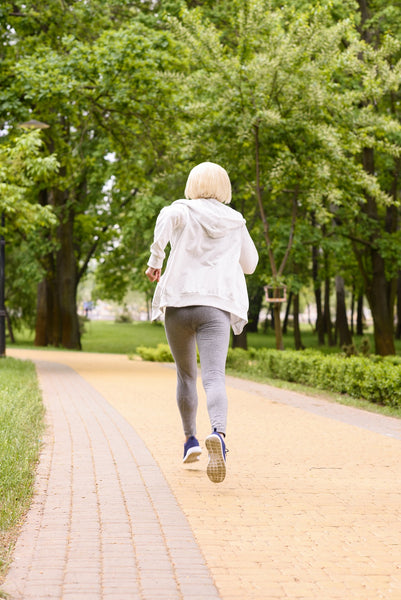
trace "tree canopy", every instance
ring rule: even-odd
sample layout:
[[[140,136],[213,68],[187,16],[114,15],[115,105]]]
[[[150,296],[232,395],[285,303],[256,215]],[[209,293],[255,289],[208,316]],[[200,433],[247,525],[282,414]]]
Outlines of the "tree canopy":
[[[243,212],[262,257],[252,284],[260,303],[262,286],[285,283],[295,298],[304,285],[313,285],[317,302],[319,339],[330,329],[329,300],[333,277],[367,297],[374,321],[376,350],[379,354],[394,354],[394,310],[400,273],[399,180],[401,143],[400,114],[400,8],[377,0],[308,2],[301,0],[289,3],[263,0],[126,2],[28,2],[3,3],[0,14],[3,68],[1,73],[0,118],[7,130],[32,117],[50,125],[42,134],[21,135],[19,144],[36,144],[36,167],[25,165],[25,172],[38,180],[33,192],[22,185],[20,198],[2,192],[2,201],[23,220],[22,199],[34,208],[35,217],[25,219],[31,228],[24,233],[31,260],[40,267],[36,322],[36,343],[81,347],[76,304],[76,291],[92,258],[96,258],[99,290],[120,301],[129,287],[151,291],[143,276],[155,218],[161,207],[182,195],[187,174],[196,163],[209,159],[227,168],[233,184],[233,207]],[[280,313],[277,307],[275,318],[278,347],[282,347]],[[57,160],[60,167],[51,176],[39,171]],[[0,149],[7,151],[7,136],[2,135]]]

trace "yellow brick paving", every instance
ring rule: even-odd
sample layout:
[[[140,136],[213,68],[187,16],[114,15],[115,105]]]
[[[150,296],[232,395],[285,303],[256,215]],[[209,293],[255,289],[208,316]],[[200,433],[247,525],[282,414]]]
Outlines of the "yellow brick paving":
[[[401,440],[336,420],[271,400],[252,390],[229,386],[228,471],[226,479],[222,484],[211,484],[205,473],[207,459],[205,451],[199,463],[186,466],[181,465],[183,438],[175,398],[175,370],[166,366],[129,360],[124,356],[64,352],[11,350],[7,354],[19,357],[61,362],[73,368],[131,423],[154,457],[188,520],[208,565],[222,600],[272,600],[276,599],[307,600],[401,600]],[[198,438],[202,445],[210,430],[203,391],[199,384]],[[398,426],[398,421],[388,418],[389,426]]]

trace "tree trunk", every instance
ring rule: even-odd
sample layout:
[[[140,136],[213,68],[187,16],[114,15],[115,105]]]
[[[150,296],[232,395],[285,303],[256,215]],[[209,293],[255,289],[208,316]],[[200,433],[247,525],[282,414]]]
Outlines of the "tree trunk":
[[[73,244],[74,212],[66,206],[68,197],[65,193],[54,191],[52,195],[52,205],[59,208],[58,242],[59,246],[57,250],[45,257],[44,263],[46,272],[45,277],[38,285],[37,296],[37,311],[35,333],[35,346],[55,345],[71,349],[81,349],[79,322],[76,303],[76,295],[78,280],[77,267]]]
[[[146,303],[147,317],[147,321],[151,321],[152,305],[152,298],[147,292],[146,294]]]
[[[38,284],[37,293],[36,324],[34,346],[47,346],[49,342],[48,327],[48,306],[49,302],[48,285],[48,280],[45,278]]]
[[[323,316],[324,330],[328,337],[328,345],[331,346],[335,345],[333,334],[333,329],[331,317],[330,302],[330,277],[326,276],[325,280],[324,306]]]
[[[284,350],[283,337],[281,323],[281,314],[280,316],[281,308],[281,303],[277,302],[273,305],[274,322],[274,326],[276,341],[276,350]]]
[[[348,323],[346,311],[345,298],[345,292],[344,281],[341,276],[336,276],[335,280],[336,286],[336,330],[339,336],[339,346],[352,345],[352,338]]]
[[[77,267],[73,244],[73,237],[74,215],[69,210],[67,218],[62,220],[60,227],[59,238],[61,246],[57,256],[58,296],[60,312],[61,343],[63,347],[71,349],[81,349],[79,324],[76,301],[77,281]]]
[[[387,281],[385,263],[379,252],[376,241],[380,236],[378,211],[375,199],[366,193],[366,205],[364,209],[372,224],[371,244],[364,257],[369,265],[369,269],[364,269],[366,293],[372,315],[374,327],[375,353],[383,356],[395,354],[393,310],[395,295],[393,282]],[[375,170],[374,159],[374,150],[370,148],[363,148],[363,167],[367,173],[373,174]],[[386,231],[394,231],[397,223],[396,218],[397,212],[389,209],[386,216]]]
[[[401,271],[399,271],[397,282],[397,317],[396,334],[395,336],[397,340],[401,339]]]
[[[295,293],[293,297],[293,307],[294,329],[294,334],[295,350],[303,350],[304,348],[301,337],[301,333],[299,321],[299,293]]]
[[[293,296],[293,292],[290,292],[288,297],[288,301],[287,301],[285,314],[283,322],[283,326],[282,330],[284,335],[287,333],[288,323],[291,306],[291,304]]]
[[[232,339],[232,349],[239,348],[246,350],[248,349],[247,340],[247,325],[246,325],[241,333],[238,335],[233,334]]]
[[[362,336],[364,333],[364,326],[363,328],[364,322],[363,301],[363,294],[358,295],[357,306],[357,314],[356,331],[356,335]]]
[[[270,323],[270,327],[274,332],[275,328],[275,321],[274,308],[272,304],[269,305]]]
[[[388,283],[386,280],[384,262],[375,249],[371,251],[372,256],[373,270],[373,276],[369,286],[367,287],[366,292],[373,319],[374,329],[375,353],[383,356],[395,354],[393,312],[391,303],[389,298]]]
[[[272,276],[276,280],[282,276],[293,244],[298,202],[299,188],[299,184],[296,185],[292,196],[292,211],[290,233],[286,249],[279,268],[277,268],[269,232],[269,225],[263,203],[262,192],[262,188],[260,175],[259,140],[259,120],[254,125],[255,155],[256,196],[260,214],[263,225],[263,232],[267,247]],[[274,326],[276,338],[276,345],[277,349],[283,349],[283,335],[281,327],[280,314],[280,307],[279,303],[275,303],[274,310]]]
[[[247,331],[256,333],[258,331],[259,317],[262,305],[264,294],[263,286],[257,285],[249,281],[248,282],[249,305],[248,318]]]
[[[14,344],[15,342],[15,338],[12,323],[8,312],[6,308],[5,310],[5,318],[10,339],[10,343]]]
[[[351,336],[354,336],[355,332],[355,322],[354,324],[355,318],[355,293],[354,286],[352,290],[351,301],[351,315],[350,328]]]
[[[375,353],[383,356],[395,354],[394,333],[394,320],[393,315],[394,301],[394,297],[392,289],[392,282],[388,282],[386,278],[385,265],[384,261],[375,247],[371,247],[368,253],[371,266],[371,273],[370,277],[366,277],[365,283],[366,295],[372,315],[374,328]]]
[[[316,322],[315,326],[318,337],[318,341],[319,345],[324,345],[325,341],[324,330],[324,324],[322,306],[322,296],[320,283],[318,274],[319,270],[318,261],[318,247],[313,245],[312,250],[312,271],[314,291],[316,307]]]

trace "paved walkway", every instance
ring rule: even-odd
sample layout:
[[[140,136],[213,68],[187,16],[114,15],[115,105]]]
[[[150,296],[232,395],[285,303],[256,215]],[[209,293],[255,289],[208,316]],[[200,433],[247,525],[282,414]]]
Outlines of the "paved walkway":
[[[182,434],[174,398],[175,372],[171,367],[128,360],[122,356],[58,352],[13,350],[7,354],[36,361],[47,411],[48,427],[39,467],[34,502],[18,541],[13,562],[2,589],[16,600],[68,599],[159,600],[303,600],[401,600],[401,421],[371,414],[290,392],[229,378],[228,478],[221,484],[211,484],[205,473],[207,458],[188,466],[181,465]],[[203,393],[200,388],[199,437],[201,444],[210,431]]]

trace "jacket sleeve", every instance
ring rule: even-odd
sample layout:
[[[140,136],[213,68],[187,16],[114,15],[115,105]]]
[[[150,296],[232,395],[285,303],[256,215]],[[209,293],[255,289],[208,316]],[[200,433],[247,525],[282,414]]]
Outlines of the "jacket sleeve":
[[[240,263],[242,269],[245,274],[250,274],[254,272],[259,260],[258,253],[254,243],[247,229],[245,223],[242,229]]]
[[[173,204],[163,208],[160,212],[156,222],[154,234],[154,241],[150,248],[151,254],[150,258],[148,262],[148,266],[157,269],[162,268],[163,263],[165,256],[165,249],[167,245],[171,240],[173,232],[175,229],[183,225],[185,217],[184,207]]]

